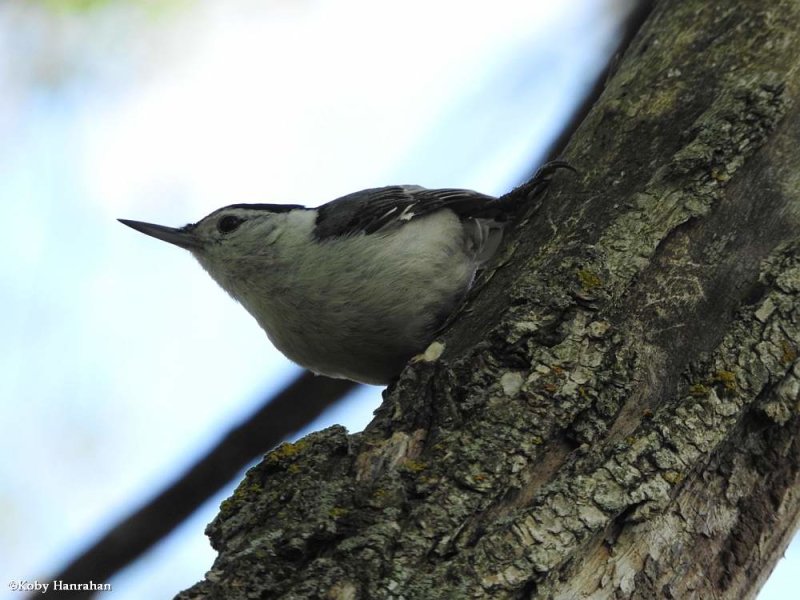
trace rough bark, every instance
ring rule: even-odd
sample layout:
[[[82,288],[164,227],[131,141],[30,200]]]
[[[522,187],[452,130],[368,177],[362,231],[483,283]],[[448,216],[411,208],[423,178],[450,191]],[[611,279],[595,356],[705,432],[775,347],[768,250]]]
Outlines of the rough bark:
[[[205,580],[177,596],[182,599],[217,598],[437,599],[442,598],[745,598],[754,596],[789,541],[800,512],[800,359],[800,75],[800,3],[786,0],[676,0],[660,3],[631,45],[602,96],[564,154],[581,176],[559,175],[543,203],[523,220],[497,269],[481,284],[450,329],[389,389],[373,423],[358,436],[335,427],[279,447],[250,472],[207,530],[219,556]]]

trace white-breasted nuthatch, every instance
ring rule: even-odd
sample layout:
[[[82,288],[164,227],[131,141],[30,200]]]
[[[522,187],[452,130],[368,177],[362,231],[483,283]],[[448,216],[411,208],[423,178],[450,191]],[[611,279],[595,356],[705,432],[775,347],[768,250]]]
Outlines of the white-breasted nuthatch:
[[[179,228],[121,219],[122,223],[145,234],[189,250],[216,282],[249,311],[278,349],[290,359],[316,373],[371,384],[386,384],[398,375],[408,359],[425,349],[443,322],[468,291],[478,270],[493,256],[518,205],[469,190],[455,189],[427,189],[417,186],[391,186],[352,193],[316,208],[273,204],[235,204],[218,209],[196,223]],[[554,170],[568,165],[554,161],[538,171],[533,183],[544,183]]]

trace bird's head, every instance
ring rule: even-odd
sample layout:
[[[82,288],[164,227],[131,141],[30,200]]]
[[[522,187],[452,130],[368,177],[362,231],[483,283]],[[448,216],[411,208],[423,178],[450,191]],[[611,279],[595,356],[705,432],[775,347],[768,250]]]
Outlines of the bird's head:
[[[215,280],[237,298],[243,294],[238,288],[252,280],[253,271],[260,271],[262,277],[273,267],[277,267],[291,257],[280,249],[285,245],[291,245],[291,240],[285,239],[298,229],[287,225],[287,220],[293,211],[298,211],[296,218],[306,220],[304,207],[297,205],[249,204],[236,204],[216,210],[197,222],[176,228],[145,222],[121,219],[120,222],[142,233],[190,251]]]
[[[216,210],[197,222],[176,228],[145,222],[119,218],[120,222],[142,233],[188,250],[194,254],[198,259],[212,261],[227,260],[235,256],[241,257],[262,254],[283,234],[282,224],[287,213],[304,207],[297,205],[252,204],[235,204]]]

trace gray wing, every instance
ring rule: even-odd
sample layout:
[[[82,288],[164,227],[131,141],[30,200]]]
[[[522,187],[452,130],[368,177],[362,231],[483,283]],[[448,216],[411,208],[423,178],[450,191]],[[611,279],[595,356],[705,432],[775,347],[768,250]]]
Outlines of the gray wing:
[[[428,189],[417,186],[391,186],[364,190],[344,196],[319,207],[314,235],[320,240],[362,233],[367,235],[380,231],[402,226],[413,219],[448,207],[461,217],[480,216],[489,216],[488,213],[501,212],[494,197],[463,189]]]

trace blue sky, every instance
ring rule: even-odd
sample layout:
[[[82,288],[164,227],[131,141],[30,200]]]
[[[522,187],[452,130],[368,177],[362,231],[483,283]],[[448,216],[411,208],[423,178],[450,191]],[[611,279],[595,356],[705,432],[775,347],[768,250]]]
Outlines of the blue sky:
[[[397,183],[470,188],[495,195],[507,190],[532,168],[606,58],[621,0],[582,0],[568,4],[511,0],[472,6],[450,0],[434,3],[415,0],[391,6],[362,0],[271,2],[168,3],[158,11],[146,2],[111,3],[88,13],[53,12],[20,0],[0,5],[0,201],[6,215],[1,247],[0,421],[6,424],[0,473],[0,575],[9,580],[42,578],[149,495],[295,374],[297,370],[273,349],[249,315],[222,292],[187,254],[116,224],[117,216],[179,226],[233,202],[283,202],[315,205],[360,188]],[[113,580],[113,599],[169,597],[200,579],[215,557],[203,533],[227,489],[144,559]],[[380,389],[366,387],[311,428],[338,422],[355,431],[365,426],[380,399]],[[785,560],[772,580],[788,578]]]

